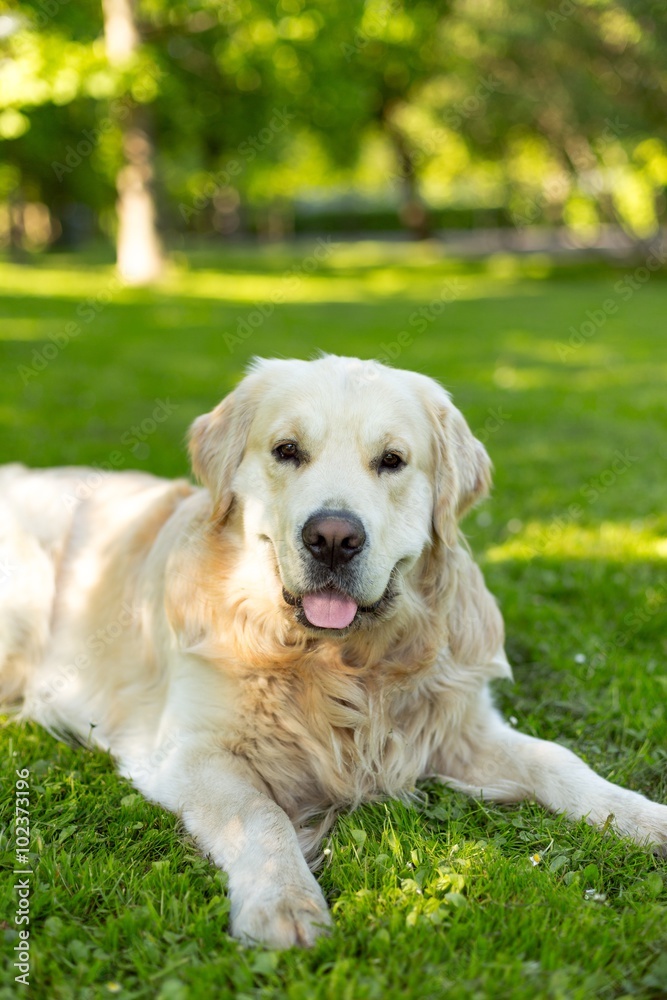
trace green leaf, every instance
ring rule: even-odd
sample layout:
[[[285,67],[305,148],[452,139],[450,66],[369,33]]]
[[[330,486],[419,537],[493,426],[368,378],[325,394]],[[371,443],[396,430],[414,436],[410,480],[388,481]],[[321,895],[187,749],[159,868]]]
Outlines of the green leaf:
[[[350,829],[350,834],[353,839],[358,847],[362,849],[365,844],[367,839],[367,835],[365,831],[361,829],[357,828]]]
[[[600,875],[598,867],[594,864],[588,864],[583,870],[581,874],[582,880],[584,883],[596,886],[600,880]]]
[[[653,872],[648,875],[645,881],[646,888],[649,894],[655,897],[659,896],[663,890],[664,884],[662,876],[658,872]]]

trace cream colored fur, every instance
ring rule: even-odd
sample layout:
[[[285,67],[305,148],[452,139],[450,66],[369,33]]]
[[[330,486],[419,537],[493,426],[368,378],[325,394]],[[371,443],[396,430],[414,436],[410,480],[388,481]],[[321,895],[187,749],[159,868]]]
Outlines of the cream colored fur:
[[[23,713],[56,733],[71,732],[113,752],[122,772],[149,798],[178,813],[202,847],[229,875],[234,934],[277,947],[312,943],[331,920],[308,861],[315,864],[321,839],[338,812],[372,799],[409,795],[420,778],[435,775],[455,788],[506,802],[532,796],[546,806],[602,827],[610,818],[617,832],[664,851],[667,845],[667,808],[605,781],[565,748],[517,733],[493,709],[488,684],[509,675],[500,613],[457,530],[458,518],[488,490],[491,463],[445,392],[427,377],[352,359],[325,357],[316,361],[261,361],[213,412],[196,420],[191,433],[191,460],[204,488],[128,472],[101,475],[93,489],[90,469],[29,470],[17,465],[0,468],[0,668],[5,700],[23,696]],[[282,594],[303,595],[312,560],[300,537],[307,517],[323,508],[348,510],[362,520],[369,541],[354,563],[353,583],[359,604],[368,608],[392,590],[394,598],[377,613],[360,613],[358,626],[338,634],[302,626]],[[273,449],[284,440],[298,441],[306,457],[301,465],[277,461]],[[380,474],[376,459],[388,450],[400,450],[406,467]]]

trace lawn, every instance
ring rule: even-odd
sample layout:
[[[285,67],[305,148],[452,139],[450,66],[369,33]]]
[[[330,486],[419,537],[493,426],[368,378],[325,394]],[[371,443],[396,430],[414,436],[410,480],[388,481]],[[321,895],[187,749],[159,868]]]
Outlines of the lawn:
[[[55,255],[25,267],[0,263],[0,462],[19,459],[35,465],[86,463],[178,475],[188,472],[183,440],[188,424],[232,387],[252,354],[308,357],[318,349],[364,357],[383,356],[441,379],[485,443],[495,463],[494,495],[465,521],[465,532],[506,617],[508,651],[516,682],[498,686],[497,701],[520,729],[565,743],[612,780],[667,802],[666,560],[667,362],[664,345],[665,279],[634,262],[612,266],[499,256],[478,263],[445,260],[430,246],[324,243],[301,248],[176,254],[165,284],[151,292],[121,288],[106,262]],[[0,999],[23,995],[14,983],[13,795],[16,768],[31,770],[32,879],[30,995],[39,998],[332,998],[513,998],[665,997],[667,993],[667,864],[626,842],[550,815],[534,805],[492,807],[429,785],[413,809],[389,801],[343,817],[335,828],[320,879],[335,914],[335,932],[308,953],[243,949],[227,936],[226,879],[203,858],[172,816],[141,800],[104,755],[57,742],[34,726],[9,722],[0,730],[3,966]]]

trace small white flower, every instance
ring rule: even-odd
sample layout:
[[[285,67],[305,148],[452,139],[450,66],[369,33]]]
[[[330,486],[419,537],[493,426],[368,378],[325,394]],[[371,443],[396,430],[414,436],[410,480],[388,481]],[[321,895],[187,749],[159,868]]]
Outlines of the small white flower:
[[[581,664],[585,663],[587,658],[585,654],[581,653],[577,653],[574,657],[574,661],[579,664]]]

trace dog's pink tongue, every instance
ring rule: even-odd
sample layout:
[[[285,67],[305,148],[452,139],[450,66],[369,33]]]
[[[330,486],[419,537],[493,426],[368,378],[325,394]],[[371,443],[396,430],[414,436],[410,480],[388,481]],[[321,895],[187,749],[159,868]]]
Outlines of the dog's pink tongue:
[[[322,592],[304,595],[302,599],[302,606],[308,620],[311,624],[321,628],[342,629],[350,625],[354,618],[357,610],[357,604],[348,596],[332,591],[322,591]]]

